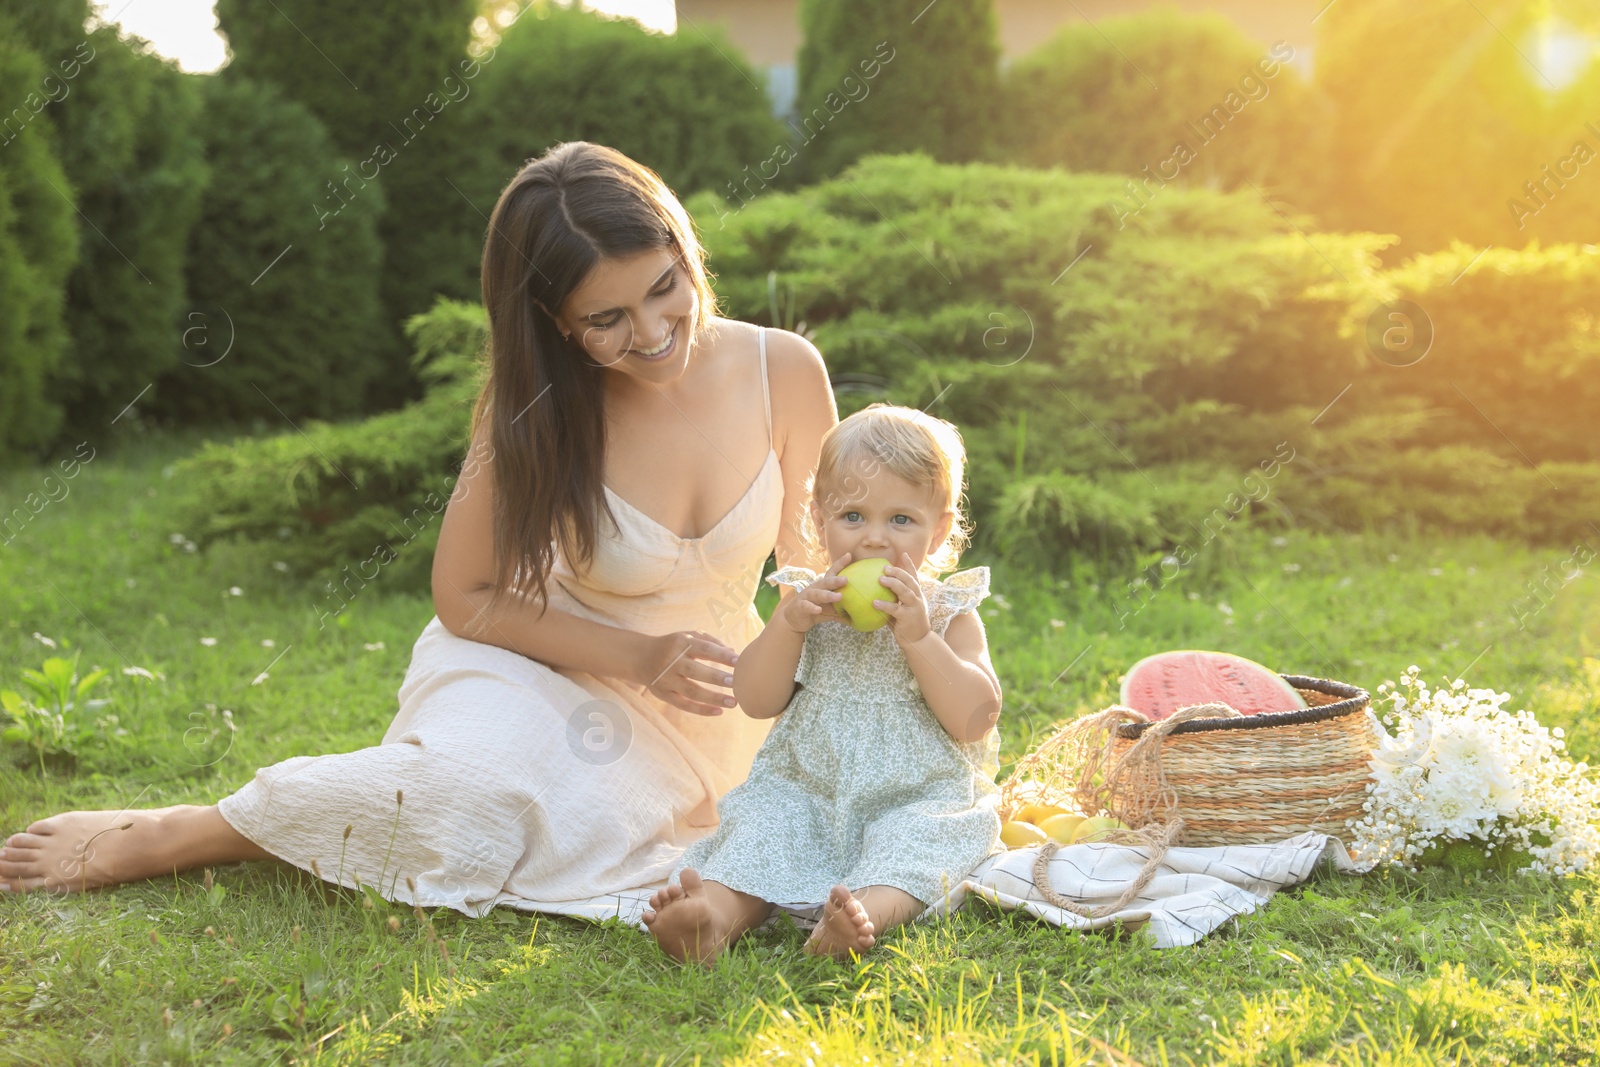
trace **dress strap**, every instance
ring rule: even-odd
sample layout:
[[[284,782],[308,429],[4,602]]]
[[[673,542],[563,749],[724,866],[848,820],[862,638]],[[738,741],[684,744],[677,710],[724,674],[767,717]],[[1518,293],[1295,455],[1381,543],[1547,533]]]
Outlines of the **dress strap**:
[[[768,380],[766,341],[766,327],[761,325],[759,336],[761,371],[770,451],[773,445],[772,422],[770,395]]]

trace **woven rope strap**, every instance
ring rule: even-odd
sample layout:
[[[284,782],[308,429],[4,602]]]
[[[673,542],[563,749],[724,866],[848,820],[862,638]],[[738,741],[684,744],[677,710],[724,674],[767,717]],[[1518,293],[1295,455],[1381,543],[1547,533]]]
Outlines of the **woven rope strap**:
[[[1168,849],[1182,830],[1184,820],[1176,817],[1160,827],[1151,827],[1143,831],[1121,831],[1116,833],[1114,843],[1123,843],[1123,839],[1134,839],[1150,848],[1150,855],[1136,877],[1113,902],[1101,905],[1084,905],[1058,894],[1049,882],[1049,861],[1062,845],[1052,840],[1041,847],[1033,868],[1033,880],[1038,890],[1047,902],[1056,907],[1088,919],[1098,919],[1120,912],[1147,887],[1164,860]]]
[[[1179,725],[1195,719],[1227,717],[1239,718],[1242,714],[1225,703],[1213,702],[1183,707],[1149,727],[1118,759],[1114,754],[1115,724],[1127,716],[1112,714],[1132,710],[1115,707],[1092,718],[1075,793],[1083,811],[1107,811],[1130,825],[1144,826],[1154,821],[1168,821],[1176,815],[1178,797],[1165,776],[1161,758],[1163,745],[1168,735]],[[1104,732],[1103,744],[1094,745],[1094,733]]]
[[[1113,843],[1146,845],[1151,852],[1137,876],[1113,903],[1092,906],[1081,904],[1059,895],[1049,883],[1049,861],[1061,846],[1055,840],[1042,845],[1033,870],[1035,884],[1047,903],[1085,918],[1098,919],[1121,911],[1146,888],[1184,828],[1184,820],[1177,815],[1177,795],[1167,781],[1160,761],[1163,741],[1176,726],[1197,718],[1238,717],[1242,714],[1223,702],[1185,706],[1146,729],[1119,760],[1112,753],[1116,725],[1126,721],[1149,721],[1141,712],[1118,705],[1081,721],[1071,735],[1080,749],[1079,775],[1074,792],[1084,811],[1110,811],[1125,820],[1140,824],[1137,831],[1116,831],[1107,839]]]

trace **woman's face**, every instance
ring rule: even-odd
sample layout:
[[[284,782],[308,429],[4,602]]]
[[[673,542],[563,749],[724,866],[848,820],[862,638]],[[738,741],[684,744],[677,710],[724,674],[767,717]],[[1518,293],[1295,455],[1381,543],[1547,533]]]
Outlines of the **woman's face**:
[[[914,485],[877,463],[869,471],[864,471],[847,480],[847,484],[818,494],[812,505],[812,517],[830,562],[849,551],[852,562],[868,558],[882,558],[899,567],[902,552],[909,554],[913,571],[919,569],[930,553],[943,543],[954,517],[935,500],[936,492],[931,487]]]
[[[632,256],[602,259],[569,298],[557,322],[596,364],[647,383],[661,385],[677,379],[685,370],[692,339],[689,329],[698,302],[687,269],[673,249],[661,248]]]

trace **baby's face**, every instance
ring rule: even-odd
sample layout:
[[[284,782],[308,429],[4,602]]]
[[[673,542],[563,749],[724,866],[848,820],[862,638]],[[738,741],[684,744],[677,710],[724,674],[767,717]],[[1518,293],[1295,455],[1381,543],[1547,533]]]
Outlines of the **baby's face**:
[[[875,465],[872,473],[849,476],[841,485],[824,488],[812,502],[812,515],[830,562],[849,551],[852,562],[868,558],[883,558],[899,566],[902,552],[911,556],[911,569],[915,571],[948,534],[952,515],[935,500],[935,488],[909,483],[880,465]]]

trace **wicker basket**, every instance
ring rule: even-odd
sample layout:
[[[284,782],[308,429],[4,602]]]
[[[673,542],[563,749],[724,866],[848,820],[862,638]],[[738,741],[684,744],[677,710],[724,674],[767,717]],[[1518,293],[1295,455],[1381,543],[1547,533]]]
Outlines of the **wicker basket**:
[[[1310,830],[1349,840],[1349,821],[1361,815],[1375,737],[1367,710],[1371,699],[1366,691],[1344,683],[1295,675],[1283,675],[1311,707],[1242,717],[1222,704],[1182,709],[1170,720],[1152,721],[1133,709],[1117,707],[1068,725],[1019,762],[1002,791],[1003,806],[1031,778],[1049,792],[1071,794],[1086,814],[1106,811],[1136,828],[1181,817],[1174,845],[1199,846],[1274,842]]]
[[[1185,820],[1177,844],[1195,846],[1271,842],[1305,831],[1317,831],[1349,840],[1348,822],[1362,813],[1374,737],[1367,713],[1369,693],[1348,684],[1303,676],[1283,675],[1311,707],[1235,718],[1196,718],[1173,727],[1161,744],[1161,768],[1177,799],[1177,812]],[[1110,750],[1113,760],[1128,752],[1151,724],[1126,723],[1115,728]]]

